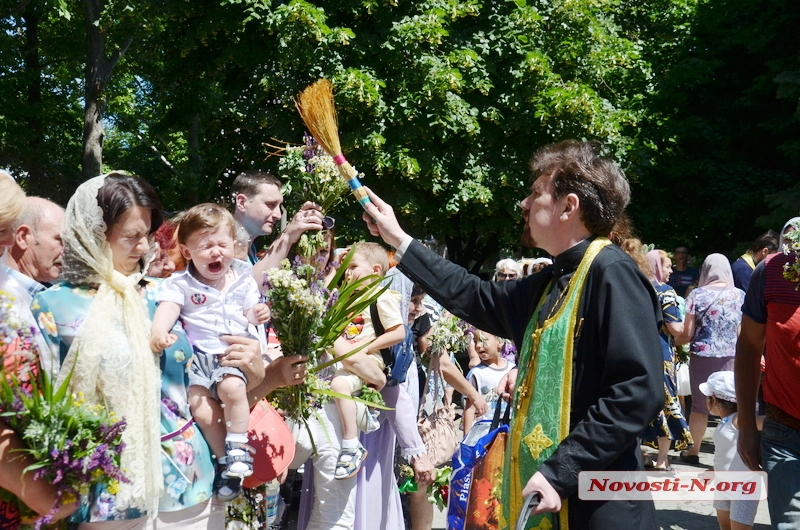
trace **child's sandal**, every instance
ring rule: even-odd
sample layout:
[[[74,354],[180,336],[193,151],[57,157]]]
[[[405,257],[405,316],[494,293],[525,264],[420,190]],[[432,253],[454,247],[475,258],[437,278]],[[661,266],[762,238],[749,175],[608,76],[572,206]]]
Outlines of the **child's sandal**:
[[[234,476],[230,476],[223,470],[218,470],[215,476],[214,485],[213,486],[219,500],[223,502],[228,502],[234,500],[240,494],[242,487],[242,479]]]
[[[237,442],[226,442],[226,467],[225,474],[230,477],[235,477],[242,479],[251,475],[253,471],[252,467],[253,459],[252,454],[255,454],[255,449],[251,446],[245,443]],[[238,454],[231,454],[234,450]]]
[[[355,448],[342,448],[334,472],[334,478],[340,480],[351,478],[357,474],[369,452],[360,444]]]

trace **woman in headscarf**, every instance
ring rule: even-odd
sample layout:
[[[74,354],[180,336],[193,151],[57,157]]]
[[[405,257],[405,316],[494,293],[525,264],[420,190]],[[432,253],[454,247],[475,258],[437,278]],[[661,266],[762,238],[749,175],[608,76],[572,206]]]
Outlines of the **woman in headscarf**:
[[[663,409],[644,431],[642,438],[645,443],[658,449],[657,459],[653,467],[662,470],[671,470],[668,460],[668,452],[674,441],[674,450],[683,450],[692,446],[692,438],[677,398],[677,388],[675,378],[675,354],[673,337],[678,336],[683,332],[684,326],[679,314],[676,294],[672,287],[667,284],[671,270],[671,260],[664,250],[652,250],[645,255],[650,268],[646,272],[655,290],[662,308],[663,322],[660,335],[664,365],[664,385],[665,399]]]
[[[192,349],[181,329],[172,330],[180,337],[173,346],[155,355],[149,350],[149,321],[155,309],[156,281],[143,278],[156,249],[152,236],[163,220],[160,202],[151,186],[138,177],[120,172],[93,178],[79,186],[67,207],[64,236],[64,282],[36,295],[31,310],[61,363],[59,383],[72,371],[70,391],[82,394],[88,404],[100,404],[126,421],[121,467],[129,482],[113,492],[97,487],[81,500],[80,507],[71,520],[83,528],[121,529],[156,528],[206,529],[224,527],[224,505],[212,497],[216,469],[209,449],[199,430],[195,428],[187,405],[187,364],[191,361]],[[295,372],[305,374],[299,358],[288,358],[270,365],[271,378],[266,378],[257,341],[232,337],[222,363],[242,369],[248,376],[251,404],[280,384],[289,384]]]
[[[686,314],[683,333],[674,340],[677,345],[690,343],[690,381],[692,393],[692,406],[689,424],[692,438],[697,441],[693,447],[681,453],[681,458],[685,463],[694,464],[699,463],[699,450],[707,425],[709,411],[706,406],[706,399],[699,389],[699,385],[707,380],[709,374],[720,371],[732,371],[737,338],[742,316],[741,310],[745,293],[734,286],[730,265],[727,258],[721,254],[710,254],[702,265],[698,288],[691,291],[686,300]]]
[[[797,229],[795,228],[800,222],[800,217],[793,217],[785,223],[781,230],[778,240],[779,246],[779,252],[783,250],[783,246],[786,245],[791,248],[791,241],[785,237],[789,233],[793,232]]]

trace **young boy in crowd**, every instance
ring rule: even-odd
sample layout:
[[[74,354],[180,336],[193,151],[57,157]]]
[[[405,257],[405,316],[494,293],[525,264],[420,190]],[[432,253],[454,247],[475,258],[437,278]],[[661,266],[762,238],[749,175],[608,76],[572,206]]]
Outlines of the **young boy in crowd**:
[[[376,336],[369,307],[354,318],[334,344],[334,356],[338,358],[343,356],[365,344],[369,344],[364,350],[375,364],[374,374],[369,379],[379,382],[379,390],[387,382],[383,372],[385,365],[379,350],[390,347],[403,341],[405,337],[404,321],[400,311],[400,295],[394,291],[385,291],[376,302],[377,312],[384,330],[382,335]],[[355,401],[343,398],[336,398],[335,402],[339,411],[343,433],[340,452],[334,473],[335,479],[346,479],[356,475],[367,455],[367,450],[359,443]],[[386,250],[377,243],[362,243],[354,244],[351,258],[345,276],[346,280],[353,282],[371,275],[384,276],[388,269],[388,256]],[[362,388],[362,378],[340,367],[331,382],[331,389],[339,393],[351,396]]]
[[[715,447],[714,462],[714,471],[749,471],[738,454],[737,445],[739,436],[734,378],[733,371],[719,371],[711,374],[706,382],[699,385],[700,392],[706,396],[708,411],[722,418],[713,435]],[[721,530],[742,530],[752,528],[758,507],[758,500],[735,500],[722,499],[713,501]],[[763,417],[758,418],[759,430],[763,424]]]
[[[252,449],[247,443],[249,412],[245,374],[238,369],[219,365],[219,356],[225,354],[227,344],[220,340],[221,335],[251,336],[248,328],[250,324],[257,325],[269,319],[269,308],[260,302],[259,288],[247,263],[234,259],[236,224],[230,212],[215,204],[202,204],[189,209],[182,218],[177,235],[182,255],[188,260],[188,268],[164,280],[158,296],[159,303],[153,319],[151,337],[151,349],[157,353],[174,343],[177,337],[169,332],[179,317],[195,353],[191,365],[189,399],[192,414],[223,470],[218,478],[216,489],[221,500],[230,500],[240,492],[242,479],[252,474]],[[224,424],[218,420],[224,416]]]
[[[486,412],[480,416],[475,417],[475,406],[471,399],[467,398],[462,421],[465,435],[476,422],[485,419],[492,420],[496,406],[508,406],[498,398],[497,388],[502,377],[515,367],[515,363],[503,358],[502,353],[502,345],[504,340],[484,331],[476,329],[473,333],[473,345],[480,360],[480,364],[471,369],[467,375],[467,379],[485,400],[488,406]]]

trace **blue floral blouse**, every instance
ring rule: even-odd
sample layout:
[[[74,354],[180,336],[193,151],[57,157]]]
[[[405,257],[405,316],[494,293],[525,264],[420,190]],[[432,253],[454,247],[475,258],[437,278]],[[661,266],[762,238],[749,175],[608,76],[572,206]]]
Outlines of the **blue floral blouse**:
[[[164,493],[159,502],[159,511],[171,512],[189,508],[207,500],[212,494],[215,469],[212,462],[210,450],[198,428],[192,425],[170,439],[164,440],[170,435],[180,431],[191,417],[188,404],[188,369],[192,355],[192,349],[178,323],[173,331],[180,339],[160,355],[161,381],[161,457],[164,476]],[[34,297],[31,309],[42,332],[50,346],[63,362],[73,340],[79,332],[96,290],[63,282],[43,291]],[[113,495],[99,488],[93,491],[70,520],[74,522],[91,522],[137,518],[145,515],[136,510],[131,509],[121,512],[115,508]],[[156,306],[156,293],[161,280],[146,278],[144,301],[152,319]]]
[[[687,314],[695,314],[695,331],[690,344],[690,352],[701,357],[734,357],[738,333],[742,317],[742,306],[744,301],[745,293],[738,288],[728,289],[720,289],[700,287],[693,290],[686,299],[686,308]]]

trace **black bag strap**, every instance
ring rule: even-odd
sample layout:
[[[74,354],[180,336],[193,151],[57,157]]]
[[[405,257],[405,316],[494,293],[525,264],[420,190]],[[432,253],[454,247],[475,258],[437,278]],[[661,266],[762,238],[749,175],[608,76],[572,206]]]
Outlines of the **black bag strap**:
[[[510,403],[506,403],[506,406],[501,420],[500,416],[503,403],[502,398],[498,398],[497,404],[496,404],[492,422],[490,426],[490,431],[497,429],[501,425],[506,425],[510,424],[510,410],[511,408]]]
[[[376,302],[373,302],[370,306],[370,313],[373,327],[375,332],[376,338],[384,334],[385,333],[385,329],[381,321]],[[380,350],[381,355],[385,366],[390,367],[393,365],[394,359],[390,349],[385,348]]]

